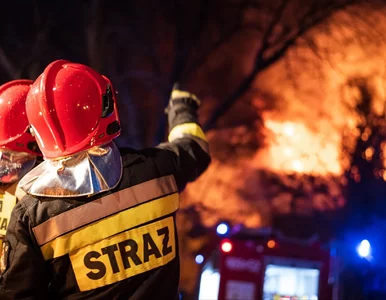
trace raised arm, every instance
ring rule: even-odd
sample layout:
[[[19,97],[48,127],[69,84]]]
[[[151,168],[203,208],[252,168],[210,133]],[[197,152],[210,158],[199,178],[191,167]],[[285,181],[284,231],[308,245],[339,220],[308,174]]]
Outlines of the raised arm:
[[[197,111],[200,105],[200,100],[194,95],[186,91],[180,90],[176,85],[172,92],[168,107],[165,110],[168,116],[169,130],[168,142],[160,144],[158,148],[166,149],[173,152],[174,156],[176,172],[175,172],[177,184],[180,190],[184,189],[187,183],[193,181],[203,173],[209,165],[211,160],[209,152],[209,146],[204,133],[198,122]]]

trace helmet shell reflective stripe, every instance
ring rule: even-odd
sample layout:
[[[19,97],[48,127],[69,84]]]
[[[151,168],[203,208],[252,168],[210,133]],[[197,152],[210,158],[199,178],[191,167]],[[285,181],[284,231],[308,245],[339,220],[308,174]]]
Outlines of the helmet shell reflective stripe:
[[[26,112],[26,98],[33,81],[24,79],[22,80],[14,80],[0,86],[0,148],[4,150],[4,148],[20,152],[25,152],[36,155],[40,155],[40,152],[36,144],[36,141],[29,131],[29,124]]]
[[[59,60],[50,64],[33,84],[27,97],[27,115],[34,132],[41,151],[46,158],[56,158],[71,155],[111,141],[120,134],[119,121],[116,106],[115,94],[111,93],[110,104],[114,106],[109,115],[102,117],[105,94],[111,84],[108,79],[87,66],[63,60]]]

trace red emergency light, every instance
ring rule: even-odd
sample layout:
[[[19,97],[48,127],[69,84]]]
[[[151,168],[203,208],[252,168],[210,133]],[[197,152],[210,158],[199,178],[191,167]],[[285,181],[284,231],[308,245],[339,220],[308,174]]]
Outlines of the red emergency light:
[[[229,241],[223,241],[221,245],[221,250],[226,253],[230,252],[232,250],[233,246],[231,242]]]

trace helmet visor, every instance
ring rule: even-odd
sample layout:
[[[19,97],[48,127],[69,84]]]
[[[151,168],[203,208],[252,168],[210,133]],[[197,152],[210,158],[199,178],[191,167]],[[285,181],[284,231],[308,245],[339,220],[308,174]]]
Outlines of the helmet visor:
[[[28,172],[34,167],[36,160],[36,156],[23,152],[18,152],[6,149],[0,149],[0,183],[11,183],[19,180]]]

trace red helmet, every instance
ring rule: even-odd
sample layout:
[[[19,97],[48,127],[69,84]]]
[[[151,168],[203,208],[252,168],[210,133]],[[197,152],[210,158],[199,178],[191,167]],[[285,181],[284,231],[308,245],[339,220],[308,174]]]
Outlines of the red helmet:
[[[6,149],[19,152],[24,152],[36,155],[41,155],[35,139],[29,130],[29,124],[26,112],[26,100],[27,94],[33,81],[31,80],[14,80],[0,86],[0,149]]]
[[[87,66],[63,60],[57,60],[48,65],[44,71],[33,84],[27,97],[26,105],[28,118],[37,140],[39,147],[46,158],[56,158],[71,155],[111,141],[120,134],[120,125],[116,105],[115,93],[109,79],[101,75],[91,68]]]

